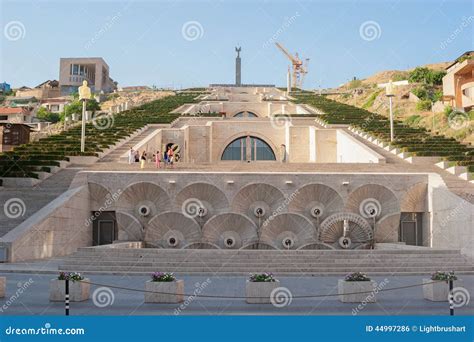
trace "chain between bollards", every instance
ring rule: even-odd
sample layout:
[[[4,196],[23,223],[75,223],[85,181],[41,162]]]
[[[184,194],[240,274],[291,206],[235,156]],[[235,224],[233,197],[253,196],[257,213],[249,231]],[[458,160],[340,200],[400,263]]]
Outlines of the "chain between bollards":
[[[67,277],[65,280],[65,315],[68,316],[69,316],[69,307],[70,303],[69,292],[69,280]]]

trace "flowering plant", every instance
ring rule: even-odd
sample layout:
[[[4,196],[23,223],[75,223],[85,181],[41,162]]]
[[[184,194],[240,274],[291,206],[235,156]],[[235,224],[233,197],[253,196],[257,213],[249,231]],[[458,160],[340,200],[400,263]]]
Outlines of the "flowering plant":
[[[72,272],[60,272],[59,277],[58,275],[58,280],[63,280],[80,281],[84,279],[84,278],[80,273]]]
[[[151,276],[153,282],[171,282],[176,280],[176,279],[173,273],[163,272],[153,272]]]
[[[273,275],[274,274],[270,273],[264,272],[266,273],[252,274],[250,275],[249,280],[251,282],[275,282],[276,280]]]
[[[453,271],[449,272],[436,271],[436,272],[431,275],[431,280],[439,281],[443,280],[446,281],[453,280],[457,280],[457,276],[455,276]]]
[[[345,277],[345,281],[370,281],[371,279],[365,274],[361,272],[355,272],[349,274]]]

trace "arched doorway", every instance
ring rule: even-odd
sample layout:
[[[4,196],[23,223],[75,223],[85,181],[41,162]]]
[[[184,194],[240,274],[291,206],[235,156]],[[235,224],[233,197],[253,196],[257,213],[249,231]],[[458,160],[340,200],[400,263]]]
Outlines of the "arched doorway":
[[[232,141],[225,149],[222,155],[221,160],[226,161],[275,161],[276,159],[275,154],[270,145],[261,139],[253,136],[243,136]]]

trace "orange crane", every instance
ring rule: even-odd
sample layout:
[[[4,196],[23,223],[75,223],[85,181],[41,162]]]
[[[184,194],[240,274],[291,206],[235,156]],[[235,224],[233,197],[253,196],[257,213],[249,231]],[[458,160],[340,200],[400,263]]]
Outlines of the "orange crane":
[[[302,88],[303,83],[305,75],[308,73],[308,66],[309,58],[306,58],[304,63],[299,57],[298,53],[295,53],[295,55],[290,54],[287,49],[280,44],[281,43],[276,42],[275,44],[292,63],[292,73],[291,86],[297,88]]]

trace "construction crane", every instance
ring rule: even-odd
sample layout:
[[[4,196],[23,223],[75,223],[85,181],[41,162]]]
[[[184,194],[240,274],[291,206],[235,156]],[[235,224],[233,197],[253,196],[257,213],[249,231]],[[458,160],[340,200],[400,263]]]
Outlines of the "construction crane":
[[[305,75],[308,73],[308,66],[309,58],[306,58],[304,63],[299,57],[298,53],[295,53],[295,55],[290,54],[287,49],[280,44],[281,43],[275,42],[276,46],[285,54],[292,64],[292,68],[291,87],[302,88],[303,83]]]

